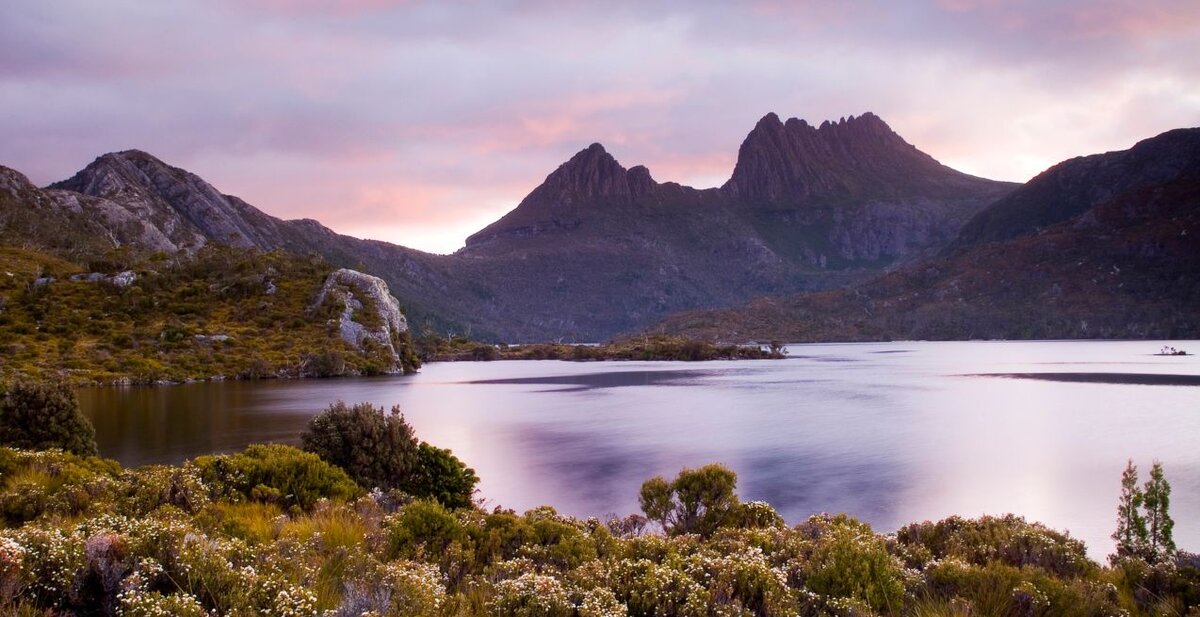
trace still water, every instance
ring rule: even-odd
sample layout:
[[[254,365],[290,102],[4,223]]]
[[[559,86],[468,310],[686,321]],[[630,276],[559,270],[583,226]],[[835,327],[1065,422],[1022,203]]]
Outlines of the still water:
[[[1165,343],[1200,353],[1200,342],[981,342],[791,345],[787,360],[694,363],[521,361],[431,364],[412,376],[356,379],[212,383],[162,387],[100,388],[81,390],[81,403],[96,426],[101,453],[129,465],[177,462],[203,453],[233,451],[254,442],[296,442],[308,419],[334,400],[400,406],[422,439],[451,450],[477,470],[486,503],[522,510],[546,503],[577,517],[637,512],[637,490],[646,478],[712,462],[723,462],[738,472],[740,497],[768,501],[792,524],[821,511],[851,513],[885,532],[911,521],[1014,512],[1069,532],[1087,542],[1091,555],[1100,560],[1110,551],[1120,474],[1131,457],[1146,478],[1152,460],[1161,460],[1173,489],[1171,506],[1179,548],[1200,552],[1200,359],[1153,356]],[[1051,374],[1053,381],[1010,375]]]

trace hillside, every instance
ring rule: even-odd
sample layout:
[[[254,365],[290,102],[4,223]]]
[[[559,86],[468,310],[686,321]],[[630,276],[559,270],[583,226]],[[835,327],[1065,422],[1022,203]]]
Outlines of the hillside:
[[[18,377],[61,377],[73,383],[150,383],[194,380],[376,374],[415,370],[418,365],[402,315],[385,325],[388,310],[358,287],[348,296],[336,291],[345,286],[332,267],[319,258],[298,258],[282,252],[264,253],[251,249],[209,246],[192,254],[78,264],[32,250],[0,245],[0,353],[0,381]],[[346,336],[345,332],[357,324],[369,332]]]
[[[1129,150],[1079,158],[1056,165],[973,218],[953,247],[937,258],[907,267],[850,289],[758,301],[734,310],[683,313],[663,322],[653,330],[725,340],[777,339],[795,342],[845,340],[1015,338],[1197,338],[1200,331],[1200,129],[1179,129],[1141,142]]]
[[[972,177],[942,166],[894,133],[882,120],[870,113],[816,126],[767,114],[746,137],[729,183],[718,189],[699,190],[654,179],[645,167],[625,168],[598,143],[584,149],[548,176],[514,210],[471,237],[459,253],[440,257],[385,243],[341,236],[311,220],[282,221],[214,188],[199,177],[137,150],[102,155],[80,172],[31,198],[74,208],[78,215],[110,233],[116,244],[146,251],[190,252],[208,243],[321,255],[333,265],[360,269],[385,279],[417,326],[507,342],[560,340],[595,341],[651,324],[679,310],[736,305],[755,297],[844,287],[943,249],[966,220],[1014,186]],[[129,220],[142,226],[130,232],[121,226]]]

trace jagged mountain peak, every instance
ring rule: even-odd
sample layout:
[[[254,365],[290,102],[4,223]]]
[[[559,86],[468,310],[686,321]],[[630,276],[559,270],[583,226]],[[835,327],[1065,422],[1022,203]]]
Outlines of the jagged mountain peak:
[[[648,170],[642,165],[627,170],[599,143],[593,143],[570,158],[547,177],[545,181],[522,202],[522,206],[529,204],[553,205],[558,204],[568,204],[600,197],[609,198],[630,199],[648,193],[655,184]]]
[[[782,203],[797,205],[816,199],[870,198],[903,198],[915,194],[953,196],[962,192],[975,192],[988,181],[966,175],[944,166],[903,139],[880,117],[869,111],[860,115],[822,121],[817,127],[795,117],[783,122],[775,112],[764,115],[747,136],[740,148],[737,163],[730,179],[722,189],[725,193],[752,203]]]

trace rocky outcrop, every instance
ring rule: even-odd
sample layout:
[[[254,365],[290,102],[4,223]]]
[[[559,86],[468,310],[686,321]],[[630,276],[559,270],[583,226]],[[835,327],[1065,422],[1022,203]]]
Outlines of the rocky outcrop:
[[[126,246],[148,251],[174,252],[180,248],[155,227],[121,204],[109,200],[68,191],[38,189],[20,173],[0,166],[0,238],[9,243],[45,249],[72,258],[90,259],[100,256],[114,248]]]
[[[49,188],[104,198],[116,203],[140,220],[149,223],[180,250],[193,250],[211,241],[232,246],[268,249],[278,248],[284,243],[279,228],[279,221],[250,206],[238,198],[222,194],[195,174],[168,165],[147,153],[135,150],[105,154],[69,179],[53,184]]]
[[[391,358],[393,370],[401,370],[403,350],[399,349],[401,335],[408,333],[408,324],[396,298],[391,294],[387,285],[382,279],[353,270],[342,268],[329,275],[313,304],[314,310],[332,304],[341,307],[336,320],[341,338],[358,351],[371,351],[372,345],[382,350]]]
[[[593,143],[557,168],[512,211],[504,217],[469,237],[466,241],[468,251],[509,238],[522,238],[546,233],[574,229],[589,217],[591,206],[600,208],[630,204],[651,198],[659,185],[653,179],[648,169],[640,165],[626,170],[600,143]]]
[[[878,116],[868,112],[858,117],[851,116],[835,122],[825,121],[818,128],[794,117],[783,123],[776,114],[770,113],[760,120],[741,145],[733,174],[721,191],[748,204],[777,203],[801,204],[817,198],[897,199],[902,198],[953,198],[974,197],[982,193],[994,196],[1003,184],[965,174],[944,166],[900,137]]]

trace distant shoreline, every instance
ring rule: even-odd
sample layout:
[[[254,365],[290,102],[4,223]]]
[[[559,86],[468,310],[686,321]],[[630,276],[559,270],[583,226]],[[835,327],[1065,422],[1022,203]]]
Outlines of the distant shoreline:
[[[1136,385],[1196,386],[1200,386],[1200,375],[1159,374],[1147,373],[1092,373],[1070,372],[1058,372],[1054,373],[990,373],[965,375],[975,377],[993,377],[1063,382]]]

